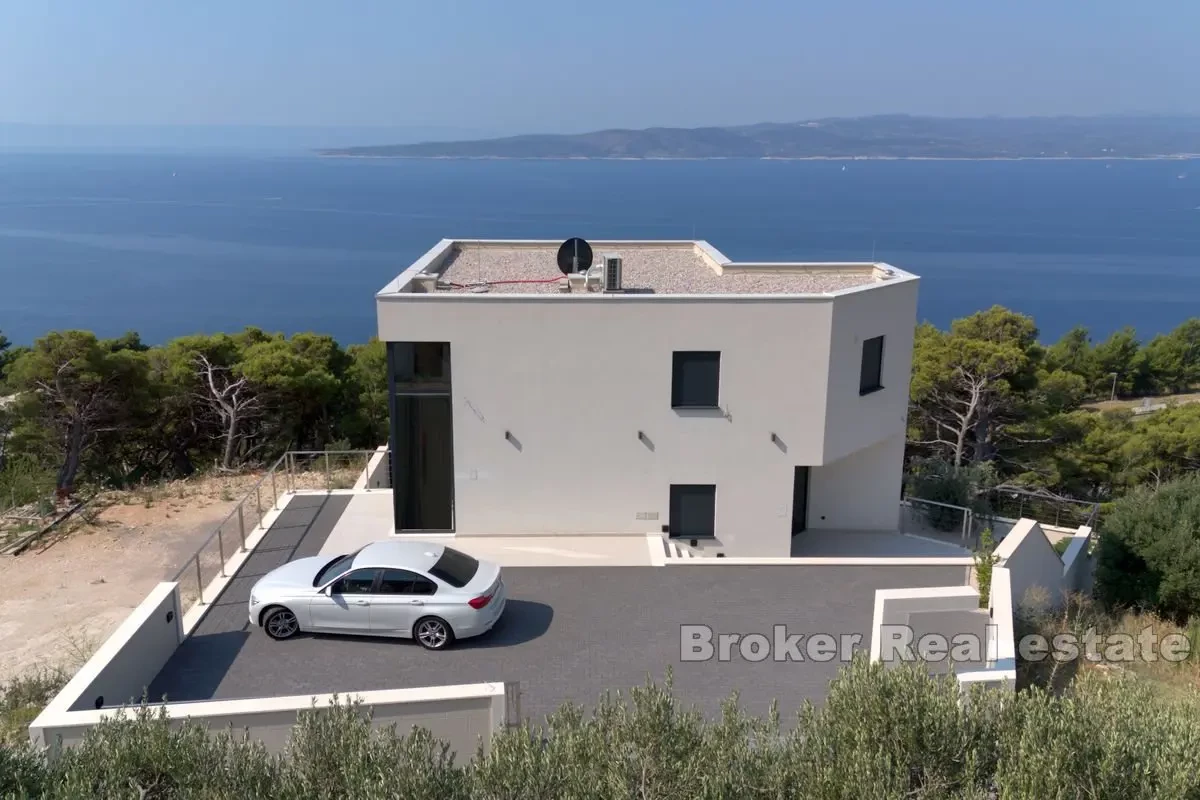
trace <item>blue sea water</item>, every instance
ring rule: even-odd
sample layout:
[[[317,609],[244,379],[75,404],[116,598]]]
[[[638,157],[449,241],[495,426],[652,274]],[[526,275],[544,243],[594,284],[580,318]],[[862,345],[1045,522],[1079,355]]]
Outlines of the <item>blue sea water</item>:
[[[939,325],[997,303],[1034,315],[1045,341],[1080,323],[1099,337],[1128,324],[1148,338],[1200,313],[1200,161],[943,162],[939,161],[436,161],[333,159],[312,156],[0,154],[0,332],[23,344],[51,329],[77,327],[109,336],[136,329],[151,343],[194,331],[235,330],[249,324],[280,331],[317,330],[348,343],[365,340],[374,330],[373,293],[440,238],[703,238],[737,260],[883,260],[922,275],[919,315]]]

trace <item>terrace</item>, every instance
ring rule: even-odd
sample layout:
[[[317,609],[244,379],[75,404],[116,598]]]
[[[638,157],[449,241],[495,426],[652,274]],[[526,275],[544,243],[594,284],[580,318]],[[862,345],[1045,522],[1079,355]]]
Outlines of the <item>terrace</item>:
[[[671,557],[661,535],[589,536],[435,536],[436,540],[503,563],[510,594],[504,618],[490,633],[440,652],[428,652],[410,641],[309,635],[278,643],[256,629],[245,616],[250,588],[264,573],[295,558],[344,551],[387,534],[392,496],[385,484],[386,450],[351,454],[289,454],[250,492],[208,544],[222,559],[216,566],[202,549],[180,572],[179,581],[197,575],[192,608],[185,607],[179,582],[161,583],[30,726],[31,737],[53,748],[77,742],[87,729],[143,694],[175,721],[193,717],[216,728],[244,728],[275,750],[283,747],[298,712],[353,696],[375,709],[376,725],[425,726],[459,752],[470,752],[494,730],[524,719],[539,720],[565,702],[591,704],[606,692],[626,690],[672,671],[679,695],[710,717],[734,691],[749,713],[764,714],[777,699],[785,720],[807,700],[822,702],[829,682],[852,651],[874,649],[881,623],[906,622],[920,632],[957,631],[988,638],[989,654],[963,682],[1011,682],[1011,601],[1029,586],[1061,573],[1064,585],[1076,586],[1085,578],[1090,529],[1080,527],[1062,561],[1032,520],[1022,520],[1002,548],[989,610],[978,611],[979,593],[969,586],[971,559],[953,541],[960,533],[939,534],[945,539],[898,533],[807,531],[808,555],[786,558]],[[721,657],[686,659],[682,628],[701,624],[717,634],[758,635],[771,644],[770,657],[748,658],[736,643]],[[815,659],[803,644],[800,660],[781,652],[780,637],[821,633],[855,644],[826,659]],[[364,465],[350,488],[329,488],[346,484],[352,462]],[[323,473],[326,489],[310,488]],[[1029,554],[1046,563],[1032,569]]]
[[[592,704],[603,692],[637,686],[672,669],[679,692],[708,714],[717,714],[721,701],[737,690],[746,709],[761,714],[778,698],[789,715],[806,699],[819,701],[842,662],[751,662],[734,653],[733,661],[680,662],[680,625],[704,624],[719,632],[772,634],[773,625],[787,625],[789,632],[857,635],[864,648],[870,639],[875,589],[962,584],[962,566],[729,566],[719,576],[708,569],[603,566],[505,567],[511,600],[499,626],[479,640],[465,640],[446,652],[429,653],[410,641],[309,635],[278,643],[248,624],[246,610],[250,588],[261,575],[286,561],[320,552],[356,495],[301,495],[292,498],[255,549],[151,683],[148,697],[178,702],[372,691],[394,687],[520,681],[522,714],[537,721],[565,701]],[[473,540],[447,542],[470,551]]]

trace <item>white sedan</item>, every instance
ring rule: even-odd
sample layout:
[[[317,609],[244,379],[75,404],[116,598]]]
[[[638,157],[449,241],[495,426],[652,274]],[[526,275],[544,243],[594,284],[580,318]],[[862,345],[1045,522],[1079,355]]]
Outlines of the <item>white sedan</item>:
[[[249,622],[264,629],[272,639],[287,639],[300,632],[325,633],[414,638],[426,649],[441,650],[456,640],[482,634],[494,627],[505,607],[506,595],[499,565],[479,560],[449,547],[418,541],[390,540],[371,543],[354,553],[335,557],[319,556],[299,559],[280,566],[263,576],[250,592]]]

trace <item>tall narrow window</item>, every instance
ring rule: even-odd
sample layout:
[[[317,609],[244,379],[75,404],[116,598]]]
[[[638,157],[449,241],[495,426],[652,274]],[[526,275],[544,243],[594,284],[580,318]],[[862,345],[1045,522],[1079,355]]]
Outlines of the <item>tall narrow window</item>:
[[[673,353],[671,408],[715,408],[719,406],[720,353],[716,351],[678,351]]]
[[[395,526],[396,531],[453,531],[453,501],[454,491],[450,343],[428,342],[389,342],[387,346],[390,382],[392,477]]]
[[[860,375],[860,395],[865,395],[882,389],[882,365],[884,342],[884,336],[879,336],[868,339],[863,342]]]

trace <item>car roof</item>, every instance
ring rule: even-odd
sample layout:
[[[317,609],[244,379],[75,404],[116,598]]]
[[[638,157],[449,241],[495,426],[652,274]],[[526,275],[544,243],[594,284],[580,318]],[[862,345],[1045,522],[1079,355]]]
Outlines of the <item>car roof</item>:
[[[355,554],[352,564],[352,568],[367,567],[394,567],[416,569],[426,572],[437,562],[445,549],[443,545],[428,542],[407,540],[383,540],[370,543],[362,548]]]

